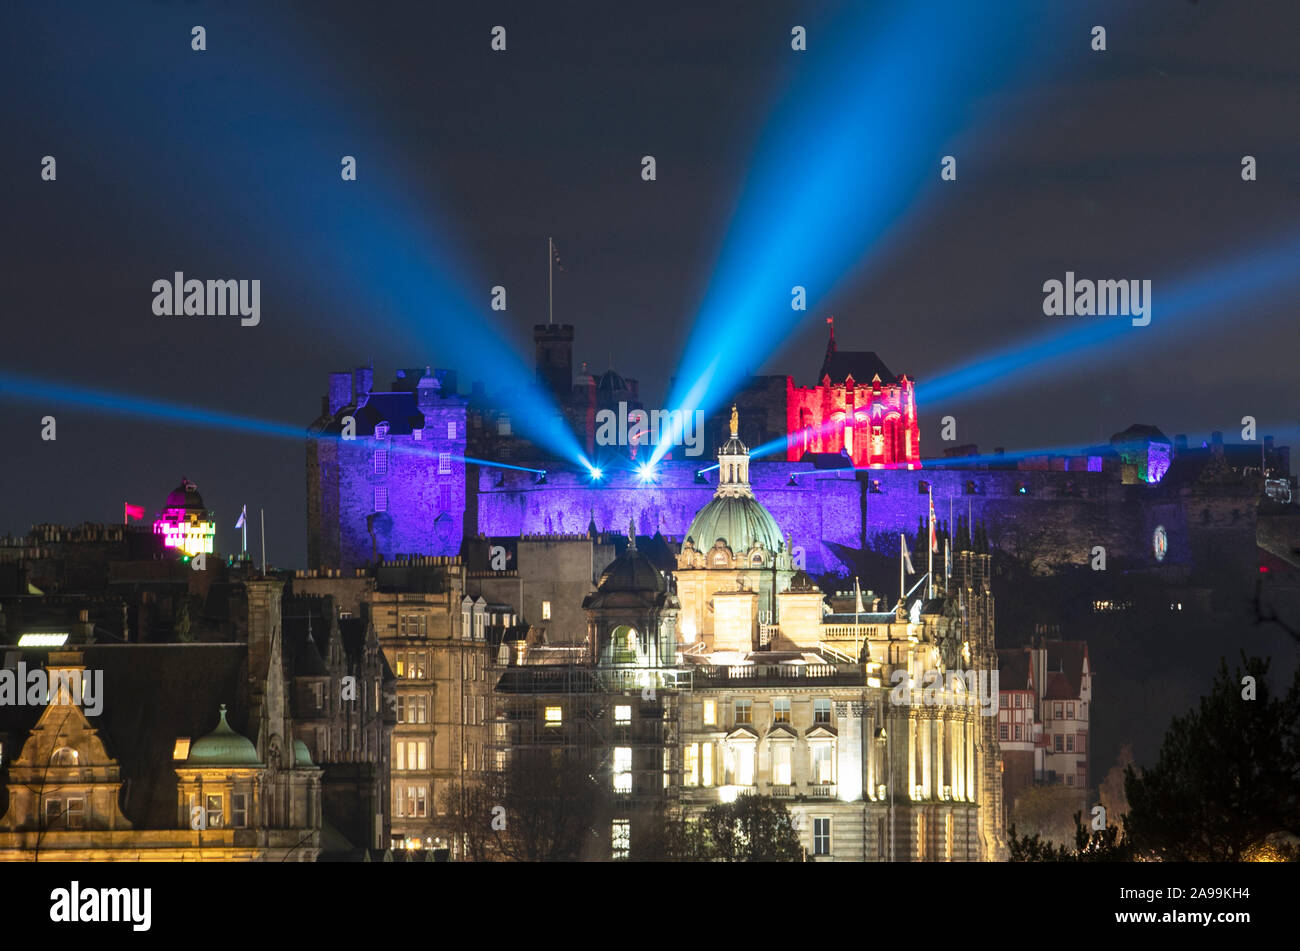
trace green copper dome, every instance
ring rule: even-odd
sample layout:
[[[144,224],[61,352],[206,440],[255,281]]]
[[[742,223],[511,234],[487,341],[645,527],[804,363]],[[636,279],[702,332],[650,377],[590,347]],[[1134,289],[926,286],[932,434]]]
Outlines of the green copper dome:
[[[293,747],[294,751],[294,765],[297,767],[314,767],[308,748],[302,740],[299,739],[294,741]]]
[[[709,550],[718,539],[723,539],[735,554],[746,553],[757,544],[771,552],[777,552],[783,543],[781,533],[771,513],[754,496],[734,496],[718,495],[696,514],[687,533],[698,550]]]
[[[744,555],[757,545],[774,554],[782,548],[782,535],[773,516],[753,495],[748,476],[749,450],[738,436],[739,422],[737,408],[733,405],[730,423],[730,438],[718,451],[718,466],[719,480],[713,499],[697,513],[686,533],[698,551],[709,551],[719,539],[724,541],[735,555]]]
[[[232,730],[226,721],[226,707],[223,703],[220,708],[218,726],[213,732],[192,743],[186,765],[201,766],[261,766],[257,751],[253,743],[245,737]]]

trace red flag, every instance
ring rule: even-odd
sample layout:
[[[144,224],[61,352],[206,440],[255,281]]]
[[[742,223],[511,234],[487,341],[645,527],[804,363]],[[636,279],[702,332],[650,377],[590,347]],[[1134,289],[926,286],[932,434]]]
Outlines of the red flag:
[[[143,506],[133,505],[129,503],[124,503],[124,524],[128,524],[130,518],[134,518],[142,521],[145,517],[145,510]]]

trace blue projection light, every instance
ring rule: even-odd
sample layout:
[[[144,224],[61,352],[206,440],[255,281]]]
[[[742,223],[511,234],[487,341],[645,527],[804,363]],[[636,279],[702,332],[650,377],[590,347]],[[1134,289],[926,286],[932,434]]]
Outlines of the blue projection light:
[[[968,125],[978,101],[1027,65],[1034,52],[1049,49],[1040,36],[1051,5],[1027,0],[983,4],[962,0],[924,0],[905,4],[851,4],[841,20],[818,29],[820,48],[810,67],[778,105],[761,142],[692,331],[669,404],[689,415],[698,409],[711,410],[740,385],[745,367],[764,358],[792,331],[804,311],[794,309],[796,288],[803,288],[802,307],[812,309],[907,216],[928,183],[938,183],[944,146]],[[662,440],[652,456],[657,462],[673,440]]]
[[[13,34],[38,38],[22,50],[29,68],[16,70],[15,101],[35,100],[52,108],[21,114],[14,139],[38,141],[71,122],[85,141],[113,142],[115,147],[95,153],[100,173],[115,186],[102,192],[103,213],[147,222],[160,248],[156,272],[141,276],[140,308],[148,312],[151,280],[200,267],[176,260],[176,249],[221,259],[236,277],[276,276],[267,293],[259,333],[277,321],[294,323],[293,332],[329,335],[348,349],[370,351],[376,341],[393,341],[413,355],[412,363],[454,366],[468,379],[516,381],[507,393],[488,394],[520,433],[555,455],[580,464],[582,452],[553,398],[495,320],[492,280],[467,261],[430,188],[428,170],[390,131],[408,120],[338,65],[313,39],[311,29],[274,10],[260,8],[254,24],[233,15],[239,37],[197,57],[170,18],[70,0],[61,7],[78,29],[57,37],[43,21],[16,10]],[[214,134],[257,143],[254,149],[214,149]],[[167,115],[166,148],[159,148],[157,116]],[[203,228],[193,228],[197,195],[202,197]],[[354,160],[355,176],[345,178],[346,158]]]
[[[1199,268],[1176,280],[1152,280],[1151,322],[1146,326],[1134,326],[1126,317],[1047,317],[1040,314],[1034,319],[1065,323],[1064,327],[1041,334],[1032,340],[989,353],[964,366],[946,372],[916,387],[928,405],[956,403],[1077,369],[1110,355],[1102,346],[1124,334],[1129,345],[1140,346],[1169,341],[1170,335],[1206,329],[1215,320],[1238,315],[1227,310],[1230,305],[1265,292],[1300,282],[1300,235],[1294,235],[1274,244],[1237,257],[1221,265]]]

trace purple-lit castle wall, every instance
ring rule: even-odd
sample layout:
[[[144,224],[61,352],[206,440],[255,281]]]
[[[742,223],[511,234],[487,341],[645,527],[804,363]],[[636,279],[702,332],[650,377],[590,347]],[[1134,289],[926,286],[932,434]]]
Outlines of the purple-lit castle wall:
[[[1044,570],[1054,566],[1090,564],[1095,546],[1105,547],[1109,566],[1164,567],[1185,573],[1194,565],[1213,571],[1212,549],[1232,548],[1242,564],[1250,565],[1254,518],[1248,493],[1122,484],[1111,472],[1014,470],[876,470],[860,474],[815,471],[809,464],[754,461],[749,468],[754,491],[803,555],[810,573],[851,574],[852,552],[864,548],[884,554],[896,554],[898,533],[913,538],[928,509],[927,483],[933,493],[937,519],[948,521],[950,498],[953,517],[971,515],[985,526],[992,545],[1028,559]],[[665,462],[655,483],[642,484],[632,472],[611,472],[598,484],[577,473],[549,472],[546,485],[536,485],[531,474],[483,468],[477,480],[477,526],[481,535],[500,536],[584,532],[592,519],[599,530],[620,531],[632,518],[640,534],[660,533],[680,542],[696,512],[712,497],[717,473],[708,473],[709,485],[695,483],[696,462]],[[1152,542],[1157,525],[1164,527],[1169,547],[1163,563],[1156,560]],[[912,553],[922,561],[923,550]]]
[[[345,374],[332,375],[326,415],[318,420],[307,448],[309,567],[352,569],[372,563],[377,555],[390,559],[402,554],[455,555],[461,553],[466,505],[466,400],[454,395],[444,397],[432,375],[424,375],[417,387],[413,371],[400,371],[392,392],[369,392],[369,377],[358,371],[351,388]],[[340,438],[349,417],[354,427],[353,439]]]

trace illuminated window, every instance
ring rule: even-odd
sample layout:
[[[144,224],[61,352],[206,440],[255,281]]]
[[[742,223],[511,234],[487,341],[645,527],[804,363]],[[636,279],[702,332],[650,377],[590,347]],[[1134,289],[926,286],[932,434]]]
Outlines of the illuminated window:
[[[751,743],[741,743],[733,747],[733,760],[732,779],[734,785],[745,786],[754,786],[755,746]]]
[[[377,486],[374,490],[374,512],[379,513],[386,512],[388,503],[388,492],[387,487],[381,486]]]
[[[457,425],[455,421],[447,421],[447,439],[452,440],[456,439],[457,435]]]
[[[834,782],[834,774],[833,751],[831,743],[813,743],[811,752],[812,758],[812,782],[816,784],[830,784]]]
[[[683,773],[683,785],[692,787],[698,785],[699,779],[698,744],[688,744],[684,750]]]
[[[815,855],[829,855],[831,851],[831,819],[827,817],[820,817],[813,820],[813,851]]]
[[[374,428],[374,434],[376,438],[383,438],[387,436],[389,429],[389,424],[386,422],[378,422]]]
[[[626,860],[630,853],[630,819],[617,819],[612,821],[611,832],[611,856],[613,860]]]
[[[632,751],[630,747],[614,747],[613,771],[614,789],[616,793],[630,793],[632,789]]]
[[[829,724],[831,721],[831,699],[814,699],[814,723],[821,724]]]
[[[427,768],[427,741],[397,740],[396,745],[397,758],[396,769],[400,771],[417,770],[423,770]]]
[[[615,705],[615,720],[616,724],[625,725],[630,723],[631,717],[631,705]]]
[[[388,468],[388,453],[386,449],[376,449],[373,456],[374,470],[376,474],[381,475],[387,474]]]
[[[542,620],[551,620],[551,603],[548,599],[542,602]]]
[[[776,785],[790,785],[791,777],[792,745],[787,742],[772,745],[772,782]]]
[[[78,765],[79,759],[79,755],[76,750],[68,747],[61,747],[52,754],[50,761],[50,765],[64,767]]]
[[[562,708],[559,706],[548,706],[545,710],[545,721],[548,726],[559,726],[562,722]]]
[[[703,725],[710,726],[716,725],[716,700],[712,699],[706,699],[702,701],[702,715]]]
[[[223,797],[219,794],[207,794],[205,798],[205,808],[207,829],[220,829],[223,825]]]
[[[175,742],[173,753],[173,759],[176,761],[182,761],[188,758],[191,740],[188,736],[182,738],[178,738]]]
[[[752,724],[752,702],[747,699],[735,700],[735,722],[738,724]]]
[[[945,840],[946,856],[950,861],[953,857],[954,831],[954,818],[952,814],[948,813],[945,818]]]
[[[774,722],[779,723],[790,723],[790,701],[787,697],[774,700]]]
[[[713,743],[706,743],[702,745],[701,754],[702,766],[701,770],[702,786],[709,787],[714,784],[714,747]]]
[[[439,466],[438,471],[440,475],[445,475],[450,474],[452,470],[451,463],[451,454],[446,452],[439,453]]]

